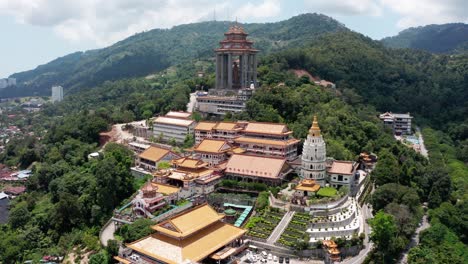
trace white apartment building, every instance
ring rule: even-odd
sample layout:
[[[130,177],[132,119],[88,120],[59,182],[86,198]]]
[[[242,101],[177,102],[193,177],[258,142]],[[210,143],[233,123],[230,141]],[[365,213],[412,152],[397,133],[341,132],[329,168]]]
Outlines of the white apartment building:
[[[397,135],[410,135],[412,134],[411,125],[412,119],[413,117],[409,114],[411,113],[401,114],[389,112],[387,112],[382,114],[378,117],[385,123],[383,124],[391,128],[392,128],[394,134]]]
[[[52,86],[52,102],[59,102],[63,100],[63,87],[61,86]]]
[[[162,137],[162,140],[168,142],[173,139],[178,143],[183,143],[187,135],[191,134],[192,136],[194,133],[194,129],[197,123],[193,120],[182,118],[178,118],[165,116],[161,116],[156,118],[153,122],[153,129],[154,137],[159,138],[157,137]]]

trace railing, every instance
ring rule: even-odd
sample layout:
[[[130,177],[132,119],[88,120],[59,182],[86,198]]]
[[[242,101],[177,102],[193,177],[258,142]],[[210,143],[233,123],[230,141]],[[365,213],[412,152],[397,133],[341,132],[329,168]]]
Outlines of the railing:
[[[188,203],[170,210],[171,211],[168,211],[152,218],[151,219],[152,221],[159,222],[171,216],[191,207],[192,207],[193,203],[192,202],[188,202]]]

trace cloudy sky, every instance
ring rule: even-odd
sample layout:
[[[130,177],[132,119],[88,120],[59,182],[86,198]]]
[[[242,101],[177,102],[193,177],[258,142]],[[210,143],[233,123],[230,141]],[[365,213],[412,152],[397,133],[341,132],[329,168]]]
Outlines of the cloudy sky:
[[[32,69],[55,58],[76,51],[92,49],[104,47],[133,34],[154,28],[169,28],[175,25],[193,22],[212,20],[215,13],[217,20],[233,20],[237,17],[239,22],[272,22],[286,19],[292,16],[309,12],[322,13],[333,17],[352,29],[375,39],[393,35],[406,28],[416,26],[454,22],[468,22],[468,2],[464,0],[0,0],[0,77],[6,77],[15,72]]]

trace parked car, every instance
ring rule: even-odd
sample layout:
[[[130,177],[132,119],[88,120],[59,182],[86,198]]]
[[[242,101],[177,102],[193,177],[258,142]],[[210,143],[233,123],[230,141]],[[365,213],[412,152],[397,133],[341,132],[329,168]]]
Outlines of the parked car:
[[[280,256],[279,259],[279,263],[283,263],[284,262],[284,258]]]
[[[275,262],[279,261],[278,260],[277,256],[273,256],[273,261]]]
[[[267,258],[268,254],[267,255],[266,251],[262,251],[261,254],[263,258]]]
[[[273,258],[272,254],[270,252],[268,255],[268,260],[272,260]]]
[[[290,263],[290,261],[289,257],[286,257],[285,259],[285,263],[288,264]]]

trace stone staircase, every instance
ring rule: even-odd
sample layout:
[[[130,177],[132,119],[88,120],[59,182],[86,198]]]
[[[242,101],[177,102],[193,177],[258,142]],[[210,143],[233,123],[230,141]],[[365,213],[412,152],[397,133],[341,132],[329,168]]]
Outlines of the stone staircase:
[[[268,244],[274,245],[274,244],[279,238],[283,232],[286,228],[293,217],[295,213],[294,211],[288,211],[283,217],[271,234],[268,238],[267,241]]]

